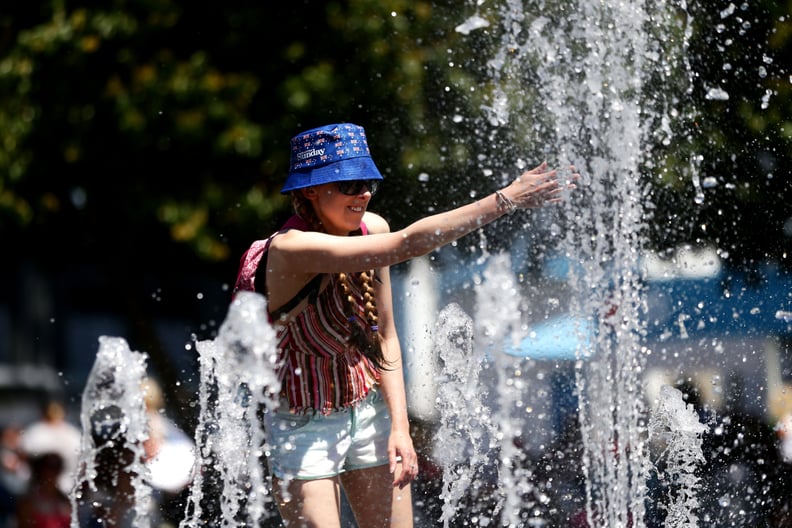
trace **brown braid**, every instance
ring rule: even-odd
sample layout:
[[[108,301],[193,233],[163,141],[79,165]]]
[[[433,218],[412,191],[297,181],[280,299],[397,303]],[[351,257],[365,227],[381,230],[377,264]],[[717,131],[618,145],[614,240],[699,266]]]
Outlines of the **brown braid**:
[[[351,325],[351,332],[350,341],[368,358],[375,364],[378,369],[382,370],[387,368],[387,362],[384,357],[381,346],[381,337],[378,331],[378,316],[372,283],[374,272],[372,271],[353,274],[340,273],[338,277],[343,291],[347,314]],[[357,305],[349,287],[349,280],[355,280],[356,276],[364,293],[365,320],[361,321],[356,314]]]
[[[380,370],[386,370],[388,362],[385,360],[381,345],[381,337],[378,331],[378,312],[373,284],[374,278],[374,269],[356,274],[338,273],[338,279],[342,289],[345,310],[350,326],[350,334],[349,341]],[[295,211],[313,229],[320,232],[325,232],[310,202],[299,191],[292,192],[292,203]],[[350,281],[356,282],[362,291],[365,311],[365,321],[361,321],[357,314],[357,304],[350,288]],[[362,231],[358,230],[353,234],[361,235]]]
[[[371,327],[378,329],[378,312],[373,284],[375,273],[373,269],[368,271],[365,271],[360,274],[361,284],[363,291],[363,298],[365,303],[366,319]]]

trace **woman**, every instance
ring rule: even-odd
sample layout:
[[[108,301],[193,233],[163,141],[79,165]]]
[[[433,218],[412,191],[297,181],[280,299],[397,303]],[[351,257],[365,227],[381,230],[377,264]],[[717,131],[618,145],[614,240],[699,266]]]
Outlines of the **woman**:
[[[256,290],[266,296],[271,319],[277,330],[282,384],[280,411],[265,416],[271,453],[268,458],[279,508],[287,526],[339,527],[340,486],[342,485],[360,527],[412,526],[410,483],[418,473],[417,458],[410,435],[400,347],[393,318],[389,266],[428,253],[518,208],[535,207],[561,200],[562,189],[554,171],[548,171],[545,164],[527,172],[504,189],[468,205],[423,219],[393,233],[384,219],[366,209],[383,178],[371,158],[363,127],[348,123],[323,126],[292,137],[290,172],[281,192],[290,193],[296,213],[275,235],[253,244],[243,258],[235,290]]]

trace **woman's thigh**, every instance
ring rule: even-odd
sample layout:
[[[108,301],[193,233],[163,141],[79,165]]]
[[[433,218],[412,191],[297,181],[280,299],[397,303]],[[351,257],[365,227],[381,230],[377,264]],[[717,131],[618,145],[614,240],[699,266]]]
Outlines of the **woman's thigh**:
[[[287,528],[340,528],[340,489],[337,477],[311,480],[298,480],[294,479],[287,481],[273,477],[273,489],[277,502],[279,511]]]
[[[413,524],[413,518],[410,486],[400,489],[392,485],[394,478],[390,472],[388,465],[374,467],[346,472],[341,475],[341,482],[348,500],[360,527],[386,527],[411,528]],[[398,466],[397,471],[402,470]]]

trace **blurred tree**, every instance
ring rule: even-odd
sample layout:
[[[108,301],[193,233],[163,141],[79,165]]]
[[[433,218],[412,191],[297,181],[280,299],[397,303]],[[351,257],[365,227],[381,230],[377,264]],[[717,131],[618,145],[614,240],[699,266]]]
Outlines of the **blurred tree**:
[[[238,187],[230,187],[218,173],[229,171],[253,183],[261,150],[261,126],[246,116],[260,82],[250,74],[225,71],[213,63],[208,52],[174,37],[190,30],[181,26],[182,13],[174,1],[119,2],[111,9],[55,1],[30,13],[3,10],[2,21],[5,36],[0,75],[4,103],[0,111],[3,150],[0,159],[1,210],[5,232],[12,223],[51,242],[63,241],[71,252],[102,250],[122,233],[132,248],[161,232],[158,223],[168,227],[171,240],[189,242],[200,256],[212,260],[228,258],[228,249],[209,227],[210,210],[219,205],[239,200]],[[263,215],[278,207],[277,200],[257,195],[248,197]]]
[[[117,2],[108,7],[90,2],[53,2],[14,3],[4,8],[0,20],[0,130],[0,234],[15,255],[3,263],[3,274],[15,291],[8,292],[15,334],[15,345],[33,347],[54,342],[40,334],[67,331],[23,320],[36,311],[28,305],[49,307],[44,320],[62,322],[73,312],[118,313],[130,326],[130,343],[150,353],[154,365],[167,387],[176,387],[176,373],[153,326],[153,320],[164,313],[190,317],[207,316],[195,301],[200,277],[212,269],[202,264],[227,260],[231,255],[215,221],[233,204],[243,202],[253,213],[267,218],[282,202],[252,184],[259,179],[262,127],[247,116],[260,81],[249,73],[223,69],[197,43],[200,28],[184,26],[181,6],[168,0]],[[51,304],[24,290],[24,281],[14,279],[35,270],[46,279]],[[63,357],[57,345],[43,354],[16,353],[30,362],[42,357]]]

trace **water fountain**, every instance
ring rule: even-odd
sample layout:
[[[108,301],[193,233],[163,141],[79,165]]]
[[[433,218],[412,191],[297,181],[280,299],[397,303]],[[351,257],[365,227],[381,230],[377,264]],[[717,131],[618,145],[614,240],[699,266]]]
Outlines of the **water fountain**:
[[[216,339],[197,343],[201,367],[199,423],[195,432],[198,461],[181,527],[203,526],[209,518],[215,526],[255,525],[269,517],[270,493],[262,461],[267,447],[263,428],[258,419],[259,412],[274,404],[267,388],[278,384],[273,366],[275,346],[274,333],[266,318],[266,303],[260,295],[242,292],[233,303]],[[123,338],[102,336],[94,364],[84,389],[81,410],[83,436],[78,479],[72,494],[72,528],[98,522],[108,526],[146,528],[156,523],[158,515],[152,496],[152,483],[145,446],[150,437],[150,422],[145,403],[147,374],[145,353],[131,351]]]
[[[651,193],[641,180],[646,140],[670,141],[674,91],[660,89],[647,100],[646,84],[671,79],[684,50],[688,27],[675,21],[669,2],[553,2],[509,0],[492,7],[479,0],[457,31],[465,35],[486,29],[503,39],[488,64],[493,82],[478,128],[505,152],[525,151],[563,167],[574,163],[584,176],[583,189],[561,207],[531,214],[531,229],[520,229],[529,216],[512,216],[516,246],[541,247],[544,264],[542,279],[522,273],[515,250],[509,255],[483,253],[470,278],[473,298],[468,307],[445,302],[442,281],[423,258],[412,263],[399,294],[419,317],[404,321],[408,366],[413,410],[436,425],[439,448],[433,453],[442,470],[440,521],[446,526],[645,526],[647,487],[660,462],[673,491],[666,503],[665,526],[697,526],[699,482],[693,471],[702,462],[701,441],[706,429],[675,389],[661,388],[655,410],[646,405],[643,388],[646,361],[651,352],[645,343],[647,302],[640,260]],[[204,471],[196,475],[182,528],[198,527],[208,516],[224,527],[263,521],[271,510],[270,493],[261,460],[268,447],[256,413],[272,405],[265,391],[278,383],[272,371],[274,339],[261,297],[241,294],[215,340],[198,343],[201,366],[200,415],[195,437]],[[482,174],[507,179],[526,164],[495,156],[482,156]],[[676,35],[677,56],[669,43],[654,39],[655,32]],[[666,445],[660,456],[652,459],[651,441]],[[691,182],[700,192],[701,184],[692,170]],[[204,491],[209,485],[221,491],[211,497]],[[418,297],[422,290],[431,292],[429,302]]]
[[[584,175],[584,188],[559,209],[515,218],[510,227],[521,234],[512,241],[542,263],[542,273],[532,274],[517,262],[507,265],[483,252],[490,265],[472,279],[478,306],[469,311],[477,329],[469,359],[478,360],[477,346],[487,349],[490,367],[473,393],[489,395],[490,421],[481,421],[477,415],[459,427],[460,415],[443,415],[441,432],[474,430],[496,440],[491,444],[498,466],[495,506],[487,518],[472,515],[462,527],[495,521],[505,526],[644,526],[751,525],[772,509],[779,485],[766,460],[777,460],[771,435],[742,410],[765,412],[765,391],[780,387],[779,343],[767,335],[789,333],[791,327],[773,322],[790,302],[789,296],[759,293],[736,277],[721,284],[717,252],[683,250],[677,253],[673,271],[647,258],[645,232],[652,210],[652,189],[642,175],[661,162],[648,158],[649,146],[687,140],[672,133],[696,114],[685,102],[692,76],[685,58],[692,25],[683,2],[552,2],[512,0],[492,5],[476,1],[472,15],[456,29],[465,36],[481,30],[500,40],[488,64],[492,81],[477,128],[498,153],[480,153],[480,170],[487,176],[502,174],[505,182],[526,158],[546,157],[556,166],[576,165]],[[701,157],[694,154],[683,171],[694,191],[693,203],[702,204],[708,184],[696,174]],[[451,491],[477,469],[464,465],[446,473],[446,501],[460,501]],[[750,399],[724,384],[721,374],[749,379]],[[733,423],[728,414],[713,417],[716,402],[731,390]],[[696,399],[696,415],[668,385],[681,382],[689,385],[683,398]],[[458,343],[438,351],[444,365],[460,357]],[[503,301],[515,290],[523,294],[519,306],[505,306]],[[687,277],[675,287],[655,285],[672,277]],[[731,441],[751,463],[729,454]],[[563,473],[570,465],[580,468],[582,478]],[[659,436],[669,442],[666,451],[656,449]],[[708,468],[701,453],[706,439],[709,451]],[[727,19],[736,10],[733,4],[719,15]],[[708,475],[708,483],[699,481],[694,470]],[[770,273],[768,281],[777,285],[778,274]],[[553,443],[569,434],[565,444]],[[443,512],[456,510],[446,502]],[[710,393],[709,403],[699,391]]]
[[[102,336],[99,340],[99,349],[84,389],[81,409],[82,443],[78,477],[72,495],[72,528],[87,525],[90,519],[99,519],[109,526],[125,526],[129,523],[140,528],[147,528],[151,519],[151,488],[147,483],[148,471],[144,463],[144,443],[149,437],[148,425],[143,390],[147,358],[145,354],[132,351],[123,338]]]
[[[700,504],[697,495],[700,478],[696,473],[697,467],[705,461],[700,440],[708,427],[699,421],[699,416],[693,405],[685,402],[681,391],[665,384],[661,390],[658,406],[649,424],[649,441],[659,441],[662,445],[660,457],[654,462],[656,467],[665,466],[668,474],[661,476],[671,483],[672,489],[665,525],[670,526],[697,526],[697,511]]]
[[[277,407],[270,388],[279,386],[275,368],[276,355],[275,334],[267,319],[266,303],[261,295],[241,291],[232,303],[227,316],[214,340],[199,342],[201,381],[199,399],[200,411],[195,440],[199,455],[199,466],[205,470],[196,474],[187,506],[187,514],[180,527],[189,528],[205,525],[204,499],[212,501],[214,510],[208,514],[220,526],[255,526],[268,517],[271,493],[264,469],[264,458],[267,448],[266,437],[260,417],[262,411]],[[210,497],[205,495],[205,485],[213,490]]]
[[[589,526],[643,526],[646,472],[646,406],[641,387],[646,348],[642,340],[645,305],[641,272],[637,264],[644,247],[643,231],[650,195],[640,176],[645,145],[652,134],[670,134],[668,111],[673,99],[647,99],[646,90],[652,71],[669,76],[684,49],[682,38],[676,50],[661,47],[668,43],[652,39],[652,27],[685,35],[686,28],[677,29],[668,2],[526,2],[510,0],[495,9],[497,25],[489,30],[501,36],[501,43],[489,63],[493,86],[484,117],[491,134],[527,150],[533,143],[558,166],[575,165],[584,175],[584,192],[577,193],[561,211],[541,213],[533,216],[530,243],[551,248],[567,268],[558,277],[568,288],[564,294],[553,296],[555,307],[541,300],[530,306],[503,306],[504,299],[517,297],[508,268],[493,261],[492,277],[481,282],[475,319],[486,347],[498,346],[497,340],[562,316],[573,322],[568,330],[578,336],[578,346],[572,345],[579,425],[583,449],[580,462],[584,475],[585,517]],[[493,354],[499,378],[495,422],[500,425],[501,483],[505,490],[500,521],[511,526],[544,525],[549,501],[534,470],[522,467],[525,453],[515,448],[513,440],[524,435],[529,417],[524,395],[534,381],[530,366],[501,354]],[[475,14],[456,30],[466,33],[489,26],[478,1]],[[507,174],[511,168],[482,167],[486,172]],[[502,328],[486,328],[496,321]],[[507,315],[519,314],[514,322]]]

